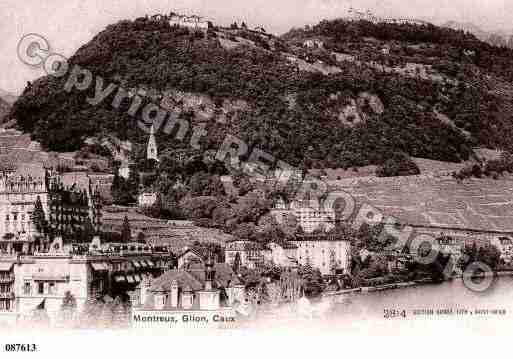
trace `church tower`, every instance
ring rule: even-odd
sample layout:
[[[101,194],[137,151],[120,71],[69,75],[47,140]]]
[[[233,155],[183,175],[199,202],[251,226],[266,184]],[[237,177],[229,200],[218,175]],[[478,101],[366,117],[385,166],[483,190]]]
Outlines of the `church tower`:
[[[157,145],[155,137],[154,128],[152,124],[150,131],[150,134],[147,147],[147,158],[148,160],[152,159],[158,162],[158,154]]]

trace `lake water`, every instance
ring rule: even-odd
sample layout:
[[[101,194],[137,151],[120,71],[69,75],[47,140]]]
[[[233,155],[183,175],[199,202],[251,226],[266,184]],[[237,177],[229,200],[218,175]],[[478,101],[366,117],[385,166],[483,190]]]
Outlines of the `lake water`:
[[[346,327],[349,322],[356,326],[366,327],[385,332],[400,328],[424,331],[441,327],[445,330],[452,328],[471,331],[475,333],[492,334],[499,328],[506,326],[510,331],[513,326],[513,277],[501,277],[496,280],[491,288],[484,292],[475,292],[466,288],[461,279],[457,279],[439,284],[433,284],[368,293],[360,293],[334,298],[334,313],[328,321],[331,326]],[[393,314],[385,318],[385,310]]]
[[[475,292],[466,288],[461,279],[455,279],[449,282],[375,292],[346,294],[327,298],[323,303],[312,304],[313,318],[306,319],[310,310],[297,305],[293,308],[285,309],[272,320],[266,320],[260,323],[268,328],[283,329],[287,331],[323,330],[327,333],[338,333],[378,335],[419,334],[462,335],[466,334],[493,335],[502,329],[509,332],[513,327],[513,277],[502,277],[497,279],[492,287],[485,292]],[[385,318],[385,310],[391,312],[395,309],[397,315]]]

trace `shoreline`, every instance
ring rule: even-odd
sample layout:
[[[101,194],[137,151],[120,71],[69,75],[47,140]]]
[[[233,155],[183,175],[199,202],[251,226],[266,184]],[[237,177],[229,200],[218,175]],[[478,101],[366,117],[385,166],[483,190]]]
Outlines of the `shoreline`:
[[[408,282],[401,282],[388,284],[377,286],[357,287],[359,288],[344,289],[336,291],[326,291],[321,294],[322,297],[329,297],[349,294],[358,293],[369,293],[388,290],[394,289],[398,289],[407,288],[429,284],[434,284],[436,283],[429,279],[422,279]],[[511,270],[505,270],[494,272],[494,277],[500,277],[513,276],[513,269]],[[462,278],[462,275],[456,275],[446,280],[447,281],[459,278]]]
[[[368,293],[387,290],[412,287],[423,284],[427,284],[427,282],[419,281],[412,281],[410,282],[404,282],[394,283],[377,286],[360,287],[356,288],[346,289],[335,291],[323,292],[322,295],[324,297],[336,296],[341,295],[357,293]]]

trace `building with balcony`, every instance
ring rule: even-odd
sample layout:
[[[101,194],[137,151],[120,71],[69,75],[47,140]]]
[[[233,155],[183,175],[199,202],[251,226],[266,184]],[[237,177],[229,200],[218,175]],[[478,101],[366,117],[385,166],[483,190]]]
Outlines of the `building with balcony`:
[[[334,227],[336,214],[334,210],[329,208],[324,208],[322,201],[311,199],[299,200],[295,200],[290,203],[286,203],[282,198],[277,198],[274,203],[271,213],[274,216],[278,223],[284,223],[289,215],[293,215],[298,220],[298,224],[306,233],[310,233],[317,229],[321,229],[328,231]]]
[[[14,273],[14,264],[15,258],[11,257],[11,258],[4,257],[6,258],[0,258],[0,322],[3,315],[9,319],[9,314],[13,312],[15,305],[14,300],[15,302],[14,281],[15,280]]]
[[[90,177],[85,173],[65,173],[62,175],[53,177],[48,179],[48,212],[49,222],[53,232],[65,238],[76,238],[79,234],[87,231],[99,233],[101,224],[101,198],[97,187],[94,189]]]
[[[126,243],[122,244],[112,243],[101,244],[97,237],[87,246],[76,244],[66,244],[61,238],[56,238],[47,252],[35,252],[29,255],[19,254],[15,256],[0,255],[0,322],[17,323],[30,320],[35,310],[43,308],[51,322],[58,318],[63,300],[68,292],[76,301],[76,312],[80,313],[88,299],[108,296],[128,299],[128,292],[133,290],[144,280],[155,278],[162,274],[164,270],[169,268],[169,252],[159,251],[142,243]]]
[[[28,251],[31,245],[30,240],[36,231],[31,219],[38,197],[42,204],[44,212],[48,210],[47,201],[47,191],[45,179],[45,172],[42,166],[25,166],[14,171],[8,171],[0,172],[0,251]]]
[[[335,272],[349,273],[350,269],[350,250],[351,246],[349,240],[340,238],[336,236],[323,234],[319,235],[311,235],[296,236],[291,242],[297,247],[297,262],[301,265],[308,265],[314,268],[318,268],[323,275],[333,274]]]

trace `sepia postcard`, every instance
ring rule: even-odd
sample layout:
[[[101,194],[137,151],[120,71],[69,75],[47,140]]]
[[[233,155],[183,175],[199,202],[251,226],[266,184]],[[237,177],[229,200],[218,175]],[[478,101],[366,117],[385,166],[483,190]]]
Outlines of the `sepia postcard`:
[[[200,1],[138,0],[0,0],[0,356],[62,357],[183,355],[194,358],[215,353],[224,356],[256,355],[261,350],[293,356],[380,355],[385,347],[398,346],[397,355],[433,355],[429,350],[409,347],[406,338],[417,335],[427,340],[437,335],[474,351],[472,338],[511,334],[513,323],[513,2],[494,0],[279,0]],[[388,335],[397,340],[373,341]],[[327,344],[310,342],[316,336]],[[280,336],[298,336],[289,342]]]

